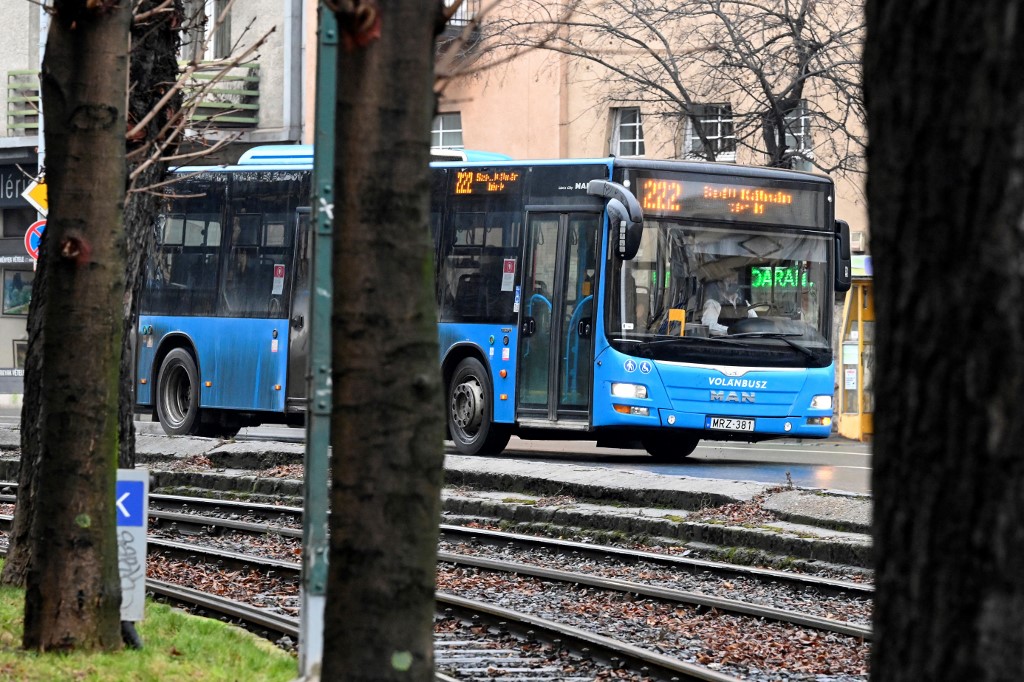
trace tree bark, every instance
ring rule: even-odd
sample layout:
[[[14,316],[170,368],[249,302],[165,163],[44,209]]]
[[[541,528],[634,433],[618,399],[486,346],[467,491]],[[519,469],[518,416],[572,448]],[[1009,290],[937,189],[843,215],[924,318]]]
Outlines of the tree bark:
[[[54,5],[42,74],[49,196],[47,268],[47,293],[42,322],[42,416],[37,472],[39,487],[30,529],[31,558],[26,583],[24,647],[31,650],[120,649],[120,584],[118,572],[114,498],[118,444],[118,379],[122,332],[125,259],[123,213],[126,184],[125,139],[130,3],[83,0],[58,0]]]
[[[872,681],[981,682],[1024,679],[1024,462],[1021,456],[1024,422],[1020,417],[1020,399],[1024,392],[1024,230],[1024,62],[1024,16],[1018,3],[1002,0],[974,4],[869,0],[864,68],[870,140],[867,189],[873,245],[877,323],[873,478],[876,585],[872,663]]]
[[[432,72],[433,40],[440,3],[385,0],[379,4],[353,3],[371,15],[338,12],[340,39],[335,137],[335,202],[333,336],[332,476],[328,597],[322,679],[433,681],[433,620],[437,538],[443,470],[443,418],[433,283],[433,258],[429,230],[429,124],[433,113]]]

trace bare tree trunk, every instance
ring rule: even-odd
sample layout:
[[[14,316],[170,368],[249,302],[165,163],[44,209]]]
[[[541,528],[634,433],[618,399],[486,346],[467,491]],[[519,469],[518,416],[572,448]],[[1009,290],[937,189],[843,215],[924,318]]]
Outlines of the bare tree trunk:
[[[24,382],[25,388],[21,424],[21,462],[16,509],[0,584],[23,586],[29,559],[28,535],[36,487],[36,463],[40,449],[39,441],[42,418],[42,307],[46,300],[46,256],[42,245],[30,304],[29,343]],[[154,193],[142,191],[128,194],[125,205],[125,228],[127,236],[127,258],[124,306],[125,310],[120,371],[121,388],[119,402],[119,467],[132,468],[135,462],[134,399],[134,350],[131,346],[131,330],[136,326],[139,310],[139,299],[145,260],[152,247],[158,197]],[[183,11],[179,0],[169,10],[156,13],[144,22],[133,22],[130,81],[132,85],[128,102],[129,123],[138,121],[151,111],[178,76],[177,54]],[[181,98],[178,94],[150,123],[143,134],[128,142],[128,150],[152,151],[154,144],[161,144],[167,132],[163,125],[180,110]],[[167,163],[156,161],[141,171],[133,185],[141,190],[164,179]],[[136,13],[147,13],[160,4],[160,0],[145,0],[136,9]],[[132,173],[149,158],[148,153],[129,162],[127,172]],[[164,154],[172,155],[177,146],[171,145]]]
[[[877,579],[871,676],[873,681],[990,682],[1024,679],[1024,459],[1021,455],[1024,428],[1019,406],[1024,390],[1024,230],[1024,16],[1018,3],[1005,0],[972,4],[870,0],[867,7],[868,40],[865,52],[865,77],[870,141],[868,190],[876,292],[876,435],[873,464],[874,532]]]
[[[118,380],[123,320],[124,266],[123,202],[126,187],[125,143],[130,3],[86,0],[56,0],[42,70],[49,196],[47,268],[48,276],[42,343],[43,404],[37,476],[39,483],[30,530],[31,558],[26,583],[24,646],[30,650],[120,649],[120,583],[118,575],[114,499],[118,445]]]
[[[326,613],[323,679],[433,681],[433,619],[437,536],[443,468],[443,419],[433,284],[433,260],[429,229],[429,123],[433,113],[432,74],[433,39],[440,3],[385,0],[378,7],[371,3],[345,3],[337,16],[340,29],[336,135],[333,346],[332,476],[328,602]]]

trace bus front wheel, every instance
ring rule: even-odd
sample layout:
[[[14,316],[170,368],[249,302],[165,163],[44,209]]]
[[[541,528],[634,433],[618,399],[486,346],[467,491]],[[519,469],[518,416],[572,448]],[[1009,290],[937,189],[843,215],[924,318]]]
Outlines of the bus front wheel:
[[[641,440],[643,447],[654,460],[662,462],[672,462],[679,461],[693,453],[699,442],[699,438],[692,435],[671,431],[645,435]]]
[[[192,356],[184,349],[178,348],[171,351],[162,362],[158,376],[156,396],[156,409],[158,418],[165,432],[170,435],[196,435],[200,432],[201,423],[199,411],[199,387],[198,372]]]
[[[453,441],[458,452],[465,455],[498,454],[505,448],[511,435],[511,425],[493,423],[491,412],[491,403],[493,394],[489,377],[483,364],[475,358],[466,358],[459,363],[448,386],[448,426]]]

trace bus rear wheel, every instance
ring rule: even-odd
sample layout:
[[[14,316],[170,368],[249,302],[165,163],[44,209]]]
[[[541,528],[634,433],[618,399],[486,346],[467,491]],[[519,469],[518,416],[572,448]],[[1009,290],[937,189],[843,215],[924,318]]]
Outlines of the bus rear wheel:
[[[190,352],[177,347],[164,358],[158,374],[156,397],[156,409],[158,418],[165,432],[170,435],[198,435],[202,425],[200,420],[198,371]]]
[[[453,441],[458,452],[465,455],[498,454],[506,447],[511,435],[511,425],[493,423],[492,419],[491,398],[493,394],[488,374],[483,364],[475,358],[465,358],[457,366],[448,387],[448,426]]]
[[[643,447],[654,460],[661,462],[673,462],[680,461],[693,453],[699,442],[699,437],[689,434],[669,431],[645,435],[641,440]]]

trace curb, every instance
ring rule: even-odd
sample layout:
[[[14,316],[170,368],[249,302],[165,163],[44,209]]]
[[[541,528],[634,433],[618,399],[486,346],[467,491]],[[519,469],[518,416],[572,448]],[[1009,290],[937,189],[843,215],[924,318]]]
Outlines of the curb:
[[[500,493],[479,496],[443,494],[442,501],[443,514],[491,518],[497,525],[574,527],[587,532],[617,536],[621,539],[656,538],[675,544],[693,543],[714,546],[716,551],[731,554],[738,548],[767,555],[759,559],[775,565],[790,563],[794,559],[868,569],[872,567],[872,548],[869,536],[828,530],[786,522],[772,522],[751,526],[685,521],[685,510],[618,508],[576,503],[561,505],[539,506],[536,499],[500,499]]]

